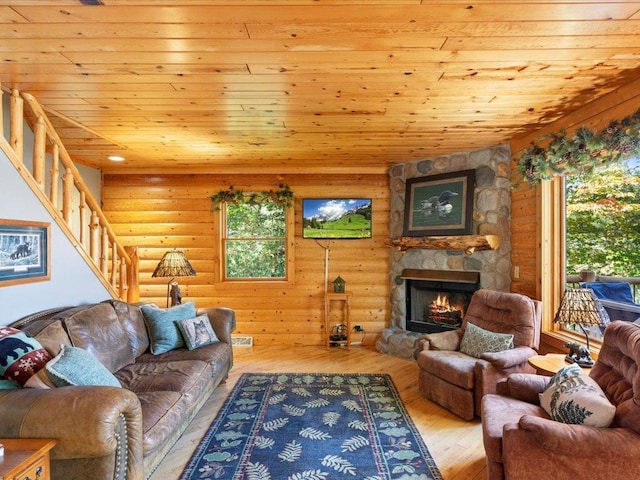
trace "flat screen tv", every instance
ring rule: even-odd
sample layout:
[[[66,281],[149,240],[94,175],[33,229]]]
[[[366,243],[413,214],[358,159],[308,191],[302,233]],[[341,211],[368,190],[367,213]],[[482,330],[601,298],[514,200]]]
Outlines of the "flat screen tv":
[[[308,198],[302,200],[302,209],[303,223],[302,234],[303,238],[324,239],[363,239],[372,237],[372,228],[371,224],[372,214],[372,198]]]

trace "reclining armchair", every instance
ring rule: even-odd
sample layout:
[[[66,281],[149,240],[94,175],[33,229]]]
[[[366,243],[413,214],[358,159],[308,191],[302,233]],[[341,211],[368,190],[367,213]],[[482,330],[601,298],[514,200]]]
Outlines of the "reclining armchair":
[[[629,322],[614,321],[607,326],[598,359],[589,374],[615,409],[611,425],[607,427],[565,423],[553,420],[540,405],[539,395],[550,384],[550,378],[538,375],[520,374],[511,375],[499,385],[499,393],[485,396],[482,403],[482,418],[483,438],[487,461],[488,480],[535,480],[547,478],[586,478],[594,480],[624,480],[640,478],[640,364],[640,326]]]
[[[424,335],[417,341],[416,358],[419,368],[419,389],[422,395],[468,421],[480,414],[481,398],[488,393],[495,393],[497,382],[512,373],[523,372],[535,373],[535,369],[528,364],[528,359],[535,354],[539,345],[541,318],[541,302],[520,294],[481,289],[474,293],[466,312],[460,329]],[[512,335],[512,348],[500,351],[474,352],[476,356],[469,354],[469,349],[462,348],[465,343],[465,332],[477,330],[476,326],[503,339]]]

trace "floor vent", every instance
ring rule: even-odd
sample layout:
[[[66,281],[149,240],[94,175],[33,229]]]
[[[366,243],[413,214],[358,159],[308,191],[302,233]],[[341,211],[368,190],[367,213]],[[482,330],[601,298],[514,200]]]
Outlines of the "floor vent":
[[[253,344],[253,337],[235,336],[233,337],[232,338],[232,345],[235,346],[252,346]]]

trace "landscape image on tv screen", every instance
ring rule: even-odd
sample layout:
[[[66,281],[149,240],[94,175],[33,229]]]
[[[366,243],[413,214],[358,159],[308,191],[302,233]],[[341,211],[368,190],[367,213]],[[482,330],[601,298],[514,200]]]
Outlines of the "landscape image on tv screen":
[[[372,202],[370,198],[325,198],[321,199],[303,199],[302,204],[303,226],[303,238],[328,239],[359,239],[372,237],[371,218],[371,206]]]

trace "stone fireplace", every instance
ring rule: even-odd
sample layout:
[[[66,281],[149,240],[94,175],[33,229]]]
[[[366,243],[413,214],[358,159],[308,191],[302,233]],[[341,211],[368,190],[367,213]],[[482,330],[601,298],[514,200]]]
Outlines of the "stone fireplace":
[[[406,288],[406,312],[405,329],[413,332],[432,333],[456,329],[460,327],[462,320],[473,294],[480,286],[480,272],[460,272],[429,270],[406,269],[402,273]]]
[[[511,214],[510,151],[508,145],[499,145],[489,148],[393,165],[390,169],[390,239],[397,239],[403,236],[406,181],[411,178],[474,169],[476,173],[476,183],[474,191],[473,235],[497,235],[500,241],[497,249],[474,251],[470,254],[457,250],[422,248],[411,248],[404,250],[392,249],[390,255],[391,327],[383,332],[376,346],[379,351],[409,358],[413,356],[413,345],[421,333],[407,331],[407,279],[402,275],[405,270],[434,270],[456,272],[479,272],[479,287],[509,292],[511,279],[511,232],[510,228]]]

